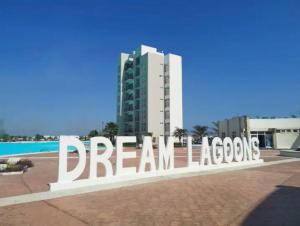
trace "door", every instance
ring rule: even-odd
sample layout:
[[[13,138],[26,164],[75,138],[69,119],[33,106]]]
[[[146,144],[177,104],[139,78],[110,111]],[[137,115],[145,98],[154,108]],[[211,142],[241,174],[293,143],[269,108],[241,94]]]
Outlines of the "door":
[[[265,135],[258,135],[259,145],[259,147],[265,148],[266,147],[265,142]]]

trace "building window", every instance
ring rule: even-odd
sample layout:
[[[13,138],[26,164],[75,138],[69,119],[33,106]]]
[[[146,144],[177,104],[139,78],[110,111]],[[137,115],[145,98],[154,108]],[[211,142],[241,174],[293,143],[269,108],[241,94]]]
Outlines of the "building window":
[[[138,110],[135,114],[135,121],[139,121],[139,112]]]
[[[139,76],[140,74],[140,68],[138,67],[136,67],[135,72],[135,76]]]
[[[135,108],[137,111],[140,107],[140,103],[139,100],[136,100],[135,103]]]
[[[281,131],[280,130],[276,130],[276,133],[280,133]]]
[[[223,131],[222,133],[222,137],[224,140],[225,136],[225,133]]]
[[[138,131],[139,131],[140,127],[139,129],[139,123],[135,123],[135,130]]]
[[[135,64],[138,65],[140,64],[140,57],[137,57],[135,60]]]
[[[164,80],[165,84],[167,84],[169,83],[169,76],[165,76],[165,82]]]
[[[235,138],[236,136],[236,131],[233,131],[232,134],[232,138]]]
[[[165,108],[168,107],[169,107],[170,101],[171,100],[167,99],[165,101]]]
[[[165,119],[169,119],[170,117],[170,112],[166,111],[168,112],[165,112]]]
[[[169,95],[169,88],[165,88],[165,94],[166,96]]]
[[[140,91],[141,90],[137,89],[135,91],[135,98],[140,98]]]
[[[164,72],[167,72],[169,69],[169,65],[164,65]]]
[[[165,131],[169,131],[170,127],[170,124],[169,123],[165,123]]]
[[[135,88],[138,88],[140,85],[140,81],[141,80],[137,79],[135,81]]]

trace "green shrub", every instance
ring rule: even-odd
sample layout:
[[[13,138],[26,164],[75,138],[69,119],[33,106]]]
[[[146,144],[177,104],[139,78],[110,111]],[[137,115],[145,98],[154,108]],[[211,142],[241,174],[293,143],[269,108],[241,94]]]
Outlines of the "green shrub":
[[[26,165],[27,167],[28,168],[35,166],[34,165],[32,161],[27,159],[23,159],[19,161],[18,160],[17,165],[19,165],[23,166],[23,169]]]
[[[180,143],[174,143],[174,147],[183,147],[185,146]]]
[[[0,164],[7,164],[7,160],[0,160]]]
[[[7,163],[7,167],[4,172],[15,172],[24,171],[24,172],[29,168],[34,166],[33,162],[30,160],[26,159],[22,159],[15,164],[8,164],[5,160],[1,161],[0,162],[3,162],[0,164],[6,164]]]
[[[10,172],[23,171],[24,167],[24,166],[16,164],[8,164],[6,170],[6,172]]]
[[[124,142],[123,147],[136,147],[137,144],[135,143],[125,143]]]

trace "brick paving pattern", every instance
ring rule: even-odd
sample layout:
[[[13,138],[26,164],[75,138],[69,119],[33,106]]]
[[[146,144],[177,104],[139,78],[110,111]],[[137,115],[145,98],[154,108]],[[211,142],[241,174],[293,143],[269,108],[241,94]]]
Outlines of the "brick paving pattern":
[[[281,164],[228,172],[162,181],[129,187],[97,192],[50,200],[30,203],[0,208],[0,225],[60,225],[64,226],[73,225],[118,225],[122,226],[131,225],[219,225],[296,225],[300,225],[299,209],[300,205],[300,162]],[[42,159],[32,158],[36,166],[23,175],[7,176],[0,176],[0,197],[44,191],[48,190],[47,183],[56,181],[57,175],[57,158],[50,158]],[[282,159],[276,151],[267,151],[262,154],[265,161],[274,161]],[[178,150],[176,162],[177,166],[181,166],[185,164],[184,150]],[[136,165],[135,161],[128,161],[127,165]],[[71,162],[73,166],[77,161],[75,157]],[[82,177],[86,177],[89,173],[85,171]],[[47,157],[56,157],[53,153]]]

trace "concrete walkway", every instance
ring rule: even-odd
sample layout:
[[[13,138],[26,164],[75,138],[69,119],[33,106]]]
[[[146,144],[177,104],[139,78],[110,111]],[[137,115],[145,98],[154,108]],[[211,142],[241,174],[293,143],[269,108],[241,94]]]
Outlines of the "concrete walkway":
[[[99,191],[95,190],[89,193],[52,199],[7,206],[0,208],[0,225],[60,225],[64,226],[73,225],[155,225],[265,225],[300,225],[299,209],[300,205],[300,161],[293,159],[287,159],[283,161],[267,152],[274,161],[268,162],[265,166],[234,171],[220,172],[215,174],[197,175],[190,177],[175,178],[131,186]],[[1,191],[2,197],[7,197],[9,193],[15,196],[21,194],[30,195],[25,197],[32,197],[30,193],[47,191],[47,187],[43,182],[56,179],[55,173],[47,170],[57,167],[55,159],[41,159],[35,161],[36,165],[32,170],[22,176],[0,177],[0,184],[5,186]],[[4,179],[11,184],[3,183]],[[14,188],[19,184],[21,189]],[[22,179],[25,185],[21,186]],[[6,186],[11,187],[11,192]],[[34,201],[30,199],[26,201]]]

